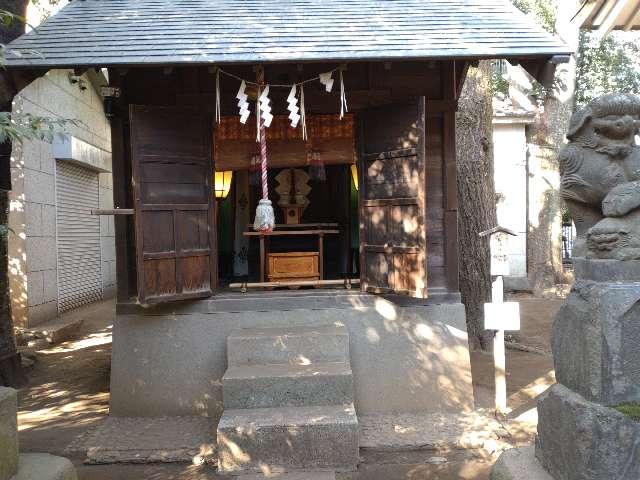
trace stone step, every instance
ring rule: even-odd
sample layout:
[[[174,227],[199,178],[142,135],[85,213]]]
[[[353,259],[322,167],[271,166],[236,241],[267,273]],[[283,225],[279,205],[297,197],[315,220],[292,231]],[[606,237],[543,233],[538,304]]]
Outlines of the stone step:
[[[228,362],[229,366],[268,364],[306,364],[320,362],[349,362],[349,338],[347,328],[338,326],[328,325],[311,327],[259,328],[237,330],[231,333],[227,340]]]
[[[353,404],[348,405],[304,407],[262,408],[255,409],[225,410],[217,428],[218,448],[218,469],[223,473],[237,473],[257,471],[266,465],[272,470],[319,469],[354,470],[359,459],[358,422]]]
[[[237,366],[229,367],[223,378],[224,409],[255,408],[264,408],[284,406],[302,406],[348,404],[353,403],[353,385],[352,372],[348,362],[334,363],[316,363],[309,365],[294,365],[284,364]]]

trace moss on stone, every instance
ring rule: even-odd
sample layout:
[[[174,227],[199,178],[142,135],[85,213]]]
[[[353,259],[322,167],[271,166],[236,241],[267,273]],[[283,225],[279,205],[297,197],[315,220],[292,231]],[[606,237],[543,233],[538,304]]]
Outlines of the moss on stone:
[[[615,407],[615,409],[627,416],[631,418],[632,420],[640,422],[640,402],[630,402],[624,403],[619,405]]]

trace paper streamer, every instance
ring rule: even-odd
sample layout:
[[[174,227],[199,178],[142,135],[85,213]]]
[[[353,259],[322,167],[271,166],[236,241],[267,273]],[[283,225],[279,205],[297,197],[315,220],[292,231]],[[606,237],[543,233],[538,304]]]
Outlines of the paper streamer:
[[[348,106],[347,104],[345,88],[344,89],[343,73],[342,68],[339,73],[340,79],[340,89],[341,91],[340,96],[341,110],[340,115],[340,119],[343,119],[344,115],[344,114],[348,112]]]
[[[245,124],[247,120],[250,115],[249,105],[247,101],[248,95],[244,92],[246,92],[246,84],[244,80],[241,83],[239,90],[236,96],[238,100],[238,104],[240,117],[240,123]]]
[[[290,113],[288,118],[291,120],[291,124],[290,124],[292,128],[296,128],[301,117],[298,112],[301,109],[297,106],[298,100],[296,96],[297,88],[295,84],[291,88],[289,95],[287,99],[288,105],[288,109]]]
[[[273,119],[273,115],[271,114],[270,99],[268,98],[269,90],[269,85],[266,85],[263,90],[259,97],[259,102],[261,114],[262,118],[264,122],[264,126],[268,128],[271,124]]]
[[[304,84],[300,84],[300,112],[302,124],[302,137],[305,142],[307,138],[306,118],[305,103],[304,88]]]
[[[219,125],[221,122],[221,118],[220,95],[220,70],[216,68],[216,109],[215,113],[216,117],[216,121]]]
[[[325,85],[326,92],[331,92],[333,87],[334,81],[332,77],[333,73],[331,70],[330,72],[322,73],[319,76],[319,81],[324,85]]]

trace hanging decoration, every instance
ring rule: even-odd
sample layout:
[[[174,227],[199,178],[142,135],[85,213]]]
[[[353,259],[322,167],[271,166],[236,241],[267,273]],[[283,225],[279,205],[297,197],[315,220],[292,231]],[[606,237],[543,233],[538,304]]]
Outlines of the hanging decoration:
[[[345,90],[344,86],[343,75],[343,71],[342,67],[339,71],[340,83],[340,102],[341,106],[340,119],[343,119],[346,112],[347,114],[348,109]]]
[[[306,118],[305,100],[304,91],[304,84],[300,84],[300,107],[302,126],[302,138],[305,143],[308,139],[307,133]]]
[[[246,93],[246,83],[243,79],[240,86],[236,98],[238,99],[238,103],[240,118],[240,123],[245,124],[250,114],[248,99],[248,95]]]
[[[272,232],[275,226],[275,214],[268,193],[267,160],[267,151],[266,134],[267,118],[270,125],[273,118],[270,112],[269,102],[268,98],[269,86],[267,85],[259,96],[260,109],[262,112],[259,123],[259,137],[260,149],[261,171],[262,197],[257,207],[254,222],[254,230],[264,232]],[[264,84],[264,70],[260,66],[257,70],[257,84],[259,87]]]
[[[319,76],[319,80],[325,87],[326,92],[330,93],[332,90],[334,82],[334,81],[333,77],[332,79],[333,71],[329,71],[331,72],[321,73]]]
[[[215,109],[216,107],[215,114],[216,121],[219,125],[221,122],[221,118],[220,95],[220,71],[217,67],[216,70],[216,102]]]
[[[328,93],[332,92],[335,81],[333,77],[335,72],[339,74],[340,96],[340,118],[343,119],[348,110],[343,74],[347,66],[343,64],[328,72],[324,72],[315,77],[291,84],[270,84],[265,86],[264,83],[249,81],[216,67],[216,119],[220,124],[220,93],[219,78],[221,74],[240,81],[240,87],[237,94],[240,122],[245,124],[250,115],[250,109],[248,101],[247,86],[251,85],[257,87],[258,100],[256,104],[256,122],[257,128],[256,141],[260,142],[261,136],[260,131],[261,117],[267,129],[271,124],[273,117],[269,96],[270,88],[286,88],[290,90],[287,100],[291,127],[296,128],[301,125],[302,138],[305,142],[308,138],[306,123],[304,92],[304,85],[312,82],[319,81]]]
[[[301,117],[299,113],[299,107],[297,106],[298,100],[296,96],[297,87],[294,83],[291,88],[290,92],[287,98],[288,105],[287,109],[288,109],[290,113],[288,118],[291,120],[291,127],[296,128]]]

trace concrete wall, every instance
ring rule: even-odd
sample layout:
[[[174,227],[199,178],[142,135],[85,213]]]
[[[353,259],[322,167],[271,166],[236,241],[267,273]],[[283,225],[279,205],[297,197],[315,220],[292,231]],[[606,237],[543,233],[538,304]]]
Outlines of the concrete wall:
[[[190,303],[183,307],[165,307],[163,311],[151,310],[144,313],[118,314],[114,325],[111,379],[111,413],[118,416],[205,415],[217,418],[222,410],[222,377],[227,367],[226,338],[233,329],[242,328],[298,325],[345,324],[350,332],[350,352],[355,385],[357,413],[458,412],[474,407],[464,308],[460,303],[436,305],[402,305],[396,302],[373,295],[337,292],[330,293],[269,294],[240,296]]]
[[[21,145],[15,142],[11,160],[12,190],[10,200],[9,224],[13,231],[9,237],[9,265],[13,320],[16,326],[30,327],[54,318],[57,314],[58,304],[56,242],[56,221],[55,162],[51,143],[38,140],[27,140]],[[87,88],[83,91],[69,82],[69,70],[53,70],[28,86],[14,100],[14,111],[55,118],[64,118],[77,120],[79,124],[67,126],[67,134],[95,147],[104,154],[105,164],[99,177],[101,207],[112,207],[112,190],[110,158],[110,127],[103,113],[102,100],[87,76],[82,77]],[[103,271],[103,285],[105,293],[109,296],[115,289],[115,264],[113,219],[109,218],[101,220]]]
[[[496,206],[498,224],[516,232],[518,237],[509,237],[510,265],[511,276],[526,276],[527,272],[526,262],[527,214],[527,145],[525,128],[526,124],[520,119],[501,118],[494,120],[493,138],[494,142],[494,177],[496,193],[498,198]]]

